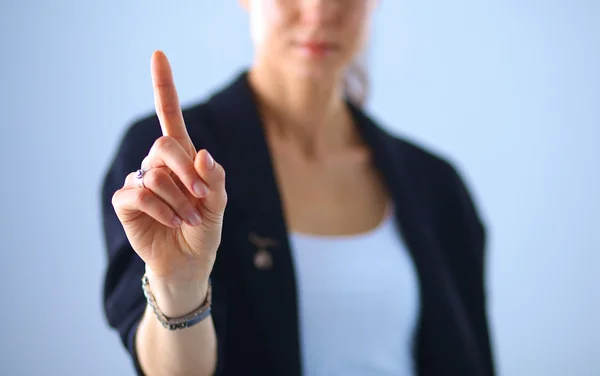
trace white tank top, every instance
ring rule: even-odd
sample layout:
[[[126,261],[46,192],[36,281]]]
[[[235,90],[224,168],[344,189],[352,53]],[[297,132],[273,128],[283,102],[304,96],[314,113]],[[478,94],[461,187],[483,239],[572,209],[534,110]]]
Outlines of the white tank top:
[[[384,221],[374,229],[363,234],[344,236],[326,236],[296,233],[290,233],[290,244],[293,254],[298,290],[300,345],[304,376],[404,376],[414,375],[412,349],[414,336],[419,314],[419,285],[414,265],[397,229],[393,211],[391,207]]]

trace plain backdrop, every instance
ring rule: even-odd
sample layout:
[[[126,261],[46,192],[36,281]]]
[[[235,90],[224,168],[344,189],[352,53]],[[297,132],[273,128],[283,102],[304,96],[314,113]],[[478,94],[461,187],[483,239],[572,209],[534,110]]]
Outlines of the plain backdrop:
[[[589,376],[600,375],[600,151],[600,2],[596,0],[415,1],[383,0],[376,16],[369,52],[373,90],[368,108],[387,128],[454,160],[468,183],[490,231],[487,265],[490,325],[500,375]],[[101,311],[101,281],[106,264],[99,212],[100,182],[124,128],[134,119],[153,110],[149,64],[152,50],[163,49],[171,59],[180,95],[185,105],[197,102],[228,81],[253,59],[247,17],[235,0],[156,1],[4,0],[0,1],[0,109],[2,132],[0,155],[2,163],[0,195],[1,244],[0,275],[0,375],[133,375],[129,360],[115,333],[109,330]]]

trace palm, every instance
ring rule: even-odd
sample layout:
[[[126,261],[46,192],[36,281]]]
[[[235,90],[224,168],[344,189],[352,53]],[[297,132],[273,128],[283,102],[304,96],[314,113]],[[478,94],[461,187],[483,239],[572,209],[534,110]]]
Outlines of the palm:
[[[202,255],[201,250],[212,249],[218,245],[219,237],[212,236],[212,231],[203,225],[196,227],[189,226],[185,224],[181,227],[175,228],[166,226],[145,213],[141,213],[139,217],[123,226],[133,248],[147,265],[148,264],[158,275],[169,275],[184,267],[189,260],[211,255]],[[201,202],[197,199],[197,208],[201,209]]]

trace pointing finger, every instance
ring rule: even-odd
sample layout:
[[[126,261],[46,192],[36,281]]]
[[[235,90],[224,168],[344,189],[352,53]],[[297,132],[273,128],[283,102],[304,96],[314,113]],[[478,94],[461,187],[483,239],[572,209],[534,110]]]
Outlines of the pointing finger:
[[[184,121],[169,61],[164,53],[160,51],[156,51],[152,56],[151,63],[152,79],[153,83],[155,106],[160,123],[163,135],[172,137],[178,141],[191,158],[195,157],[196,152],[188,133]]]

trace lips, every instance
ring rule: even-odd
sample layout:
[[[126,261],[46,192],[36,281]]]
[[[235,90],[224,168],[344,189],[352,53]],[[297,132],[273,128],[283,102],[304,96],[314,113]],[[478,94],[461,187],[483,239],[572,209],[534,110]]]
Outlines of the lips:
[[[312,56],[321,56],[326,55],[332,52],[337,49],[337,45],[333,43],[320,41],[304,41],[296,43],[297,47],[306,54]]]
[[[332,43],[316,41],[307,41],[305,42],[300,42],[297,44],[301,47],[307,48],[324,49],[332,49],[336,46]]]

